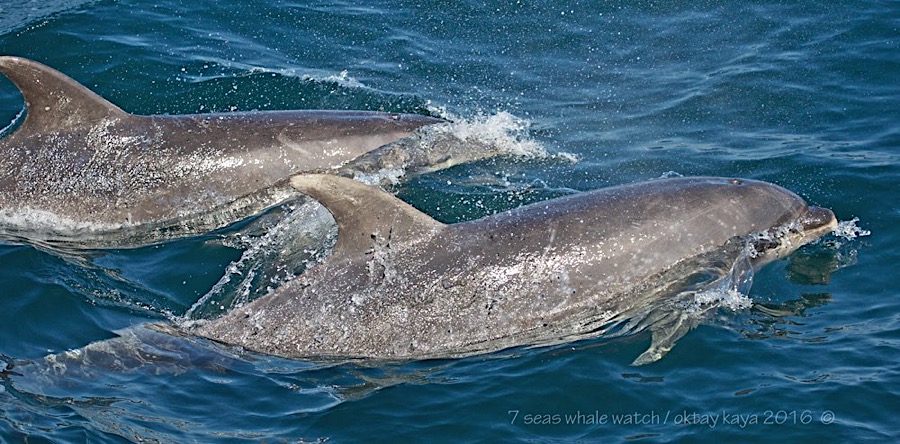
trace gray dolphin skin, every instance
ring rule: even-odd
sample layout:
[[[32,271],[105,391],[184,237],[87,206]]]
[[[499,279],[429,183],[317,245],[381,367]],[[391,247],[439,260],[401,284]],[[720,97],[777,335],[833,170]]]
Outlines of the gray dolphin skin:
[[[599,335],[605,325],[625,313],[632,312],[694,270],[697,258],[725,255],[734,260],[743,250],[759,266],[835,229],[836,219],[830,210],[808,206],[800,197],[778,186],[759,181],[707,177],[665,179],[597,190],[534,204],[473,221],[449,225],[442,224],[387,193],[349,179],[328,175],[296,175],[290,183],[329,209],[338,226],[338,243],[326,260],[268,295],[192,328],[195,334],[257,352],[294,358],[319,357],[405,359],[453,357],[494,351],[514,346],[557,343]]]
[[[129,114],[63,74],[37,62],[18,57],[0,56],[0,71],[19,88],[26,102],[26,117],[16,131],[0,140],[0,234],[4,237],[66,242],[88,247],[127,246],[216,229],[283,201],[292,191],[285,181],[293,174],[308,172],[327,172],[377,148],[407,136],[422,126],[443,122],[435,118],[417,115],[355,111],[282,111],[189,115],[167,115],[145,116]]]

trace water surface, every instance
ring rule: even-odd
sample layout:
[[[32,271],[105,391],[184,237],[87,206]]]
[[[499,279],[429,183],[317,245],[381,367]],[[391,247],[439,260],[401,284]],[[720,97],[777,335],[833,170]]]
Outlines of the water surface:
[[[397,195],[443,222],[466,220],[538,200],[671,174],[737,176],[778,183],[873,233],[853,240],[832,236],[758,272],[749,294],[754,308],[716,311],[659,362],[637,368],[628,364],[649,346],[649,333],[453,360],[373,365],[296,362],[243,353],[145,327],[183,316],[204,296],[246,291],[247,298],[264,294],[267,283],[246,275],[249,270],[278,282],[284,271],[264,268],[274,256],[263,233],[232,230],[130,250],[100,251],[74,257],[30,246],[0,244],[0,367],[12,368],[0,378],[0,441],[27,442],[454,441],[666,441],[686,439],[756,441],[776,437],[790,442],[885,441],[898,438],[900,307],[897,273],[900,214],[898,208],[900,133],[900,8],[895,1],[847,2],[475,2],[395,1],[353,2],[56,0],[45,2],[0,2],[0,53],[30,57],[63,71],[128,111],[145,114],[280,109],[359,109],[441,114],[464,124],[459,128],[517,148],[540,148],[552,154],[488,160],[406,179]],[[64,375],[35,369],[44,357],[119,336],[152,342],[161,334],[177,344],[149,365],[70,365]],[[14,120],[24,105],[10,82],[0,78],[0,123]]]

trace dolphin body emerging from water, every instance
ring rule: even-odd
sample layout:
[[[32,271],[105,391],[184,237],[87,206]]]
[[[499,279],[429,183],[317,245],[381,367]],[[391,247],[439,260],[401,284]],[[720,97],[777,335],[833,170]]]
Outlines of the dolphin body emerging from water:
[[[23,92],[27,115],[16,131],[0,140],[0,234],[7,238],[62,242],[85,247],[130,246],[222,227],[285,200],[292,191],[285,181],[290,175],[304,172],[329,171],[410,134],[419,127],[438,123],[444,120],[418,115],[355,111],[280,111],[168,116],[144,116],[129,114],[58,71],[25,58],[0,56],[0,70]]]
[[[297,358],[320,357],[406,359],[452,357],[493,351],[513,346],[549,344],[599,335],[610,322],[639,310],[670,290],[677,291],[703,263],[736,261],[747,253],[757,267],[835,229],[836,219],[830,210],[808,206],[800,197],[776,185],[750,180],[714,178],[676,178],[608,188],[534,204],[473,221],[449,225],[442,224],[387,193],[349,179],[328,175],[302,175],[292,178],[291,185],[326,206],[338,224],[338,241],[327,260],[269,294],[193,329],[201,336],[261,353]],[[656,354],[635,363],[645,363],[659,358],[666,350],[664,344],[656,346]]]

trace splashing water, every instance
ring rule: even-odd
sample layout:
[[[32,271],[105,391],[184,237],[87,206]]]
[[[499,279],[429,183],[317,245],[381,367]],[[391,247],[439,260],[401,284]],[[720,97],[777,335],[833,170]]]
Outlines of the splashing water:
[[[753,283],[754,271],[749,254],[742,254],[733,264],[729,273],[725,276],[694,295],[684,311],[691,313],[702,313],[714,307],[720,307],[735,311],[752,307],[752,301],[748,295]]]
[[[229,264],[220,280],[184,314],[174,321],[183,324],[195,320],[212,318],[264,295],[282,283],[292,278],[323,259],[336,239],[336,226],[325,208],[312,200],[300,200],[257,220],[245,229],[224,240],[245,249],[240,258]]]
[[[451,125],[450,131],[462,140],[476,140],[491,145],[501,147],[504,151],[514,155],[533,157],[545,157],[549,155],[544,147],[535,141],[528,139],[526,135],[531,123],[506,112],[500,112],[490,116],[477,116],[473,119],[468,121],[464,120]]]
[[[840,221],[837,227],[831,232],[836,236],[848,240],[853,240],[858,237],[871,236],[871,231],[863,229],[856,224],[860,221],[858,217],[855,217],[848,221]]]
[[[435,126],[433,130],[451,134],[464,142],[489,146],[506,155],[528,158],[545,159],[556,159],[575,163],[579,160],[577,156],[571,153],[562,152],[553,154],[549,153],[541,143],[533,139],[530,135],[531,122],[505,111],[489,115],[485,114],[478,114],[469,119],[463,119],[442,108],[431,108],[432,112],[453,123],[446,126]]]

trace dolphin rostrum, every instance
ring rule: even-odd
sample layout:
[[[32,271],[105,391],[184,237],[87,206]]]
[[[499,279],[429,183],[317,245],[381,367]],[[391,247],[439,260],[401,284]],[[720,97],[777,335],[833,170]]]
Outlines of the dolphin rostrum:
[[[290,175],[303,172],[330,171],[362,155],[409,135],[417,128],[444,121],[421,115],[355,111],[282,111],[166,116],[131,115],[63,74],[37,62],[18,57],[0,56],[0,71],[20,89],[26,104],[26,117],[14,133],[0,139],[0,234],[4,237],[67,242],[83,246],[129,246],[220,227],[283,201],[292,191],[285,181]]]
[[[685,279],[698,258],[712,255],[733,261],[747,253],[758,266],[833,230],[837,222],[831,210],[808,206],[800,197],[778,186],[759,181],[705,177],[665,179],[598,190],[533,204],[473,221],[448,225],[442,224],[387,193],[348,179],[327,174],[295,175],[291,185],[326,206],[338,225],[338,242],[326,260],[268,295],[194,327],[195,334],[258,352],[287,357],[351,357],[397,359],[461,356],[526,344],[537,345],[595,336],[617,316],[639,309],[651,297]]]

